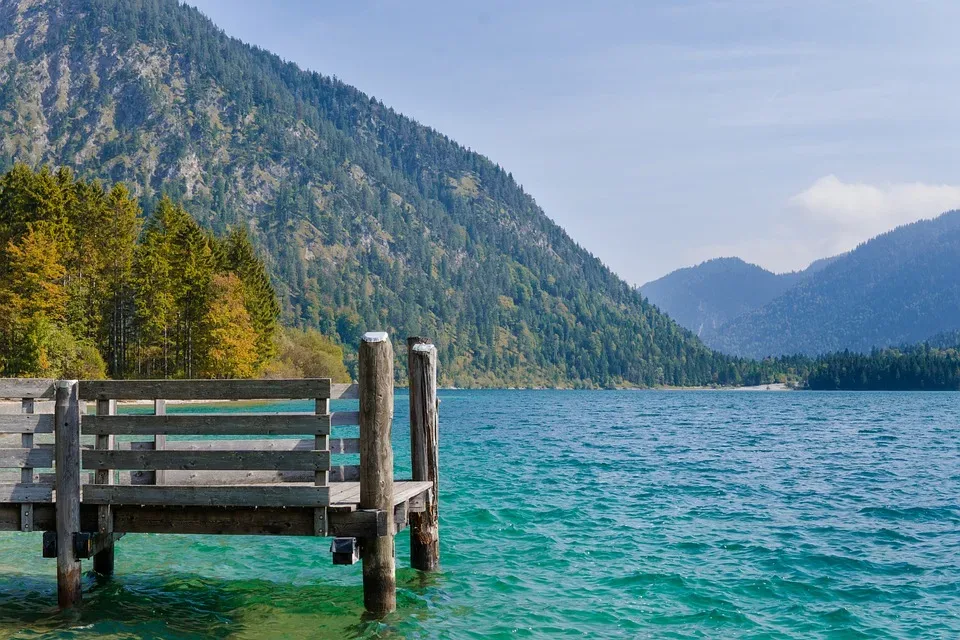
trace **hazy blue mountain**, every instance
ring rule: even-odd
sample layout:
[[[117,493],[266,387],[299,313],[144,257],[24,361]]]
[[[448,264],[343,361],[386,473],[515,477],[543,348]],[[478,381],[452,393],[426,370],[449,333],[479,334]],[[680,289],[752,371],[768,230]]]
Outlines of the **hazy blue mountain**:
[[[763,306],[733,319],[704,339],[708,344],[727,353],[753,357],[782,354],[816,354],[846,350],[866,352],[873,348],[917,343],[937,334],[960,329],[960,211],[950,211],[934,219],[902,226],[868,241],[805,278]]]
[[[736,257],[713,259],[692,267],[679,269],[640,287],[640,291],[650,301],[680,324],[698,335],[705,341],[723,325],[743,314],[763,306],[808,276],[822,269],[838,258],[833,257],[817,260],[803,271],[776,274]]]

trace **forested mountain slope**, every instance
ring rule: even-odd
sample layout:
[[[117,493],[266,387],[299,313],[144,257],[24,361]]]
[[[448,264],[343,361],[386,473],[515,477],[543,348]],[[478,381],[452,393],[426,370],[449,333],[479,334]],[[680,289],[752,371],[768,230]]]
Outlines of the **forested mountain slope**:
[[[811,355],[844,350],[867,352],[873,348],[917,343],[937,334],[960,329],[960,211],[950,211],[933,220],[922,221],[900,227],[864,243],[764,306],[730,322],[708,339],[710,345],[730,353],[753,357],[800,353]]]
[[[219,233],[234,223],[246,226],[254,243],[265,252],[287,323],[316,327],[353,347],[362,329],[384,329],[399,337],[421,333],[437,340],[446,384],[698,384],[739,379],[745,365],[715,354],[646,301],[552,223],[504,169],[336,79],[304,71],[267,52],[227,37],[198,11],[172,0],[0,0],[0,170],[15,162],[72,166],[80,176],[127,182],[148,213],[164,193],[181,202],[201,222]]]
[[[640,291],[645,297],[677,322],[702,337],[708,335],[727,322],[742,314],[762,306],[782,293],[801,279],[802,272],[776,274],[736,257],[712,259],[695,266],[679,269],[641,286]]]

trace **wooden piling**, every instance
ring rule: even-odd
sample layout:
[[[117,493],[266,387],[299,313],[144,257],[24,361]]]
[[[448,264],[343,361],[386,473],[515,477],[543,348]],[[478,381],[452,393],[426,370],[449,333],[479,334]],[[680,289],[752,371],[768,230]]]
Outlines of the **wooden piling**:
[[[428,481],[433,483],[433,489],[427,497],[424,511],[410,513],[410,558],[412,568],[424,571],[436,571],[439,567],[439,523],[438,519],[439,475],[439,432],[437,390],[437,350],[426,338],[411,337],[407,341],[408,345],[412,479],[416,481]]]
[[[387,334],[383,332],[370,332],[363,335],[358,354],[360,449],[360,509],[374,509],[393,514],[393,456],[391,438],[394,396],[394,355],[392,345]],[[386,536],[362,538],[361,545],[364,599],[365,608],[372,614],[381,616],[396,610],[396,583],[393,526]]]
[[[78,381],[57,381],[55,399],[55,446],[56,506],[58,603],[61,609],[71,608],[81,603],[81,564],[75,553],[74,535],[80,531],[80,416],[78,394]]]
[[[111,543],[93,556],[93,565],[94,571],[104,576],[113,575],[115,563],[114,545]],[[113,533],[113,514],[111,505],[100,505],[98,509],[98,532],[105,535],[103,539],[109,540],[113,539],[108,535]],[[116,400],[102,399],[96,401],[96,416],[116,415]],[[110,450],[114,448],[115,437],[110,434],[96,435],[95,446],[97,450]],[[99,469],[95,471],[94,484],[114,484],[114,471],[109,469]]]

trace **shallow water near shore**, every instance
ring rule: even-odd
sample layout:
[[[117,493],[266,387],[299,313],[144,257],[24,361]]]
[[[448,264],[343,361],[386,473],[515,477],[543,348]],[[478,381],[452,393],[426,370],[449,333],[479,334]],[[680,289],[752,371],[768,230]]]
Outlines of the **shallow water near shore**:
[[[40,558],[40,534],[0,533],[0,637],[329,638],[355,637],[490,638],[579,636],[614,637],[882,638],[960,637],[960,393],[815,393],[500,391],[441,391],[441,507],[442,573],[424,576],[408,568],[407,532],[397,537],[399,610],[382,622],[363,617],[359,567],[332,567],[326,539],[129,535],[118,543],[116,576],[110,580],[85,577],[85,604],[80,614],[56,612],[55,562]],[[398,478],[409,475],[406,396],[398,394],[394,435]]]

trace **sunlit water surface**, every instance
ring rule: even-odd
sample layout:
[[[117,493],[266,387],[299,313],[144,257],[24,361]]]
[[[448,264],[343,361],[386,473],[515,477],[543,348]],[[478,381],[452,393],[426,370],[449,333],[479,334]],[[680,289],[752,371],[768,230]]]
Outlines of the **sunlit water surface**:
[[[129,535],[118,544],[116,577],[108,581],[85,577],[85,605],[79,614],[56,613],[54,561],[40,559],[40,534],[0,534],[0,636],[23,638],[72,637],[258,638],[357,637],[494,638],[578,636],[611,637],[880,638],[960,636],[960,394],[863,394],[684,392],[445,391],[441,393],[442,573],[425,577],[409,569],[407,533],[397,538],[399,610],[383,622],[363,618],[360,567],[332,567],[326,539]],[[409,471],[406,396],[398,396],[394,438],[399,478]]]

